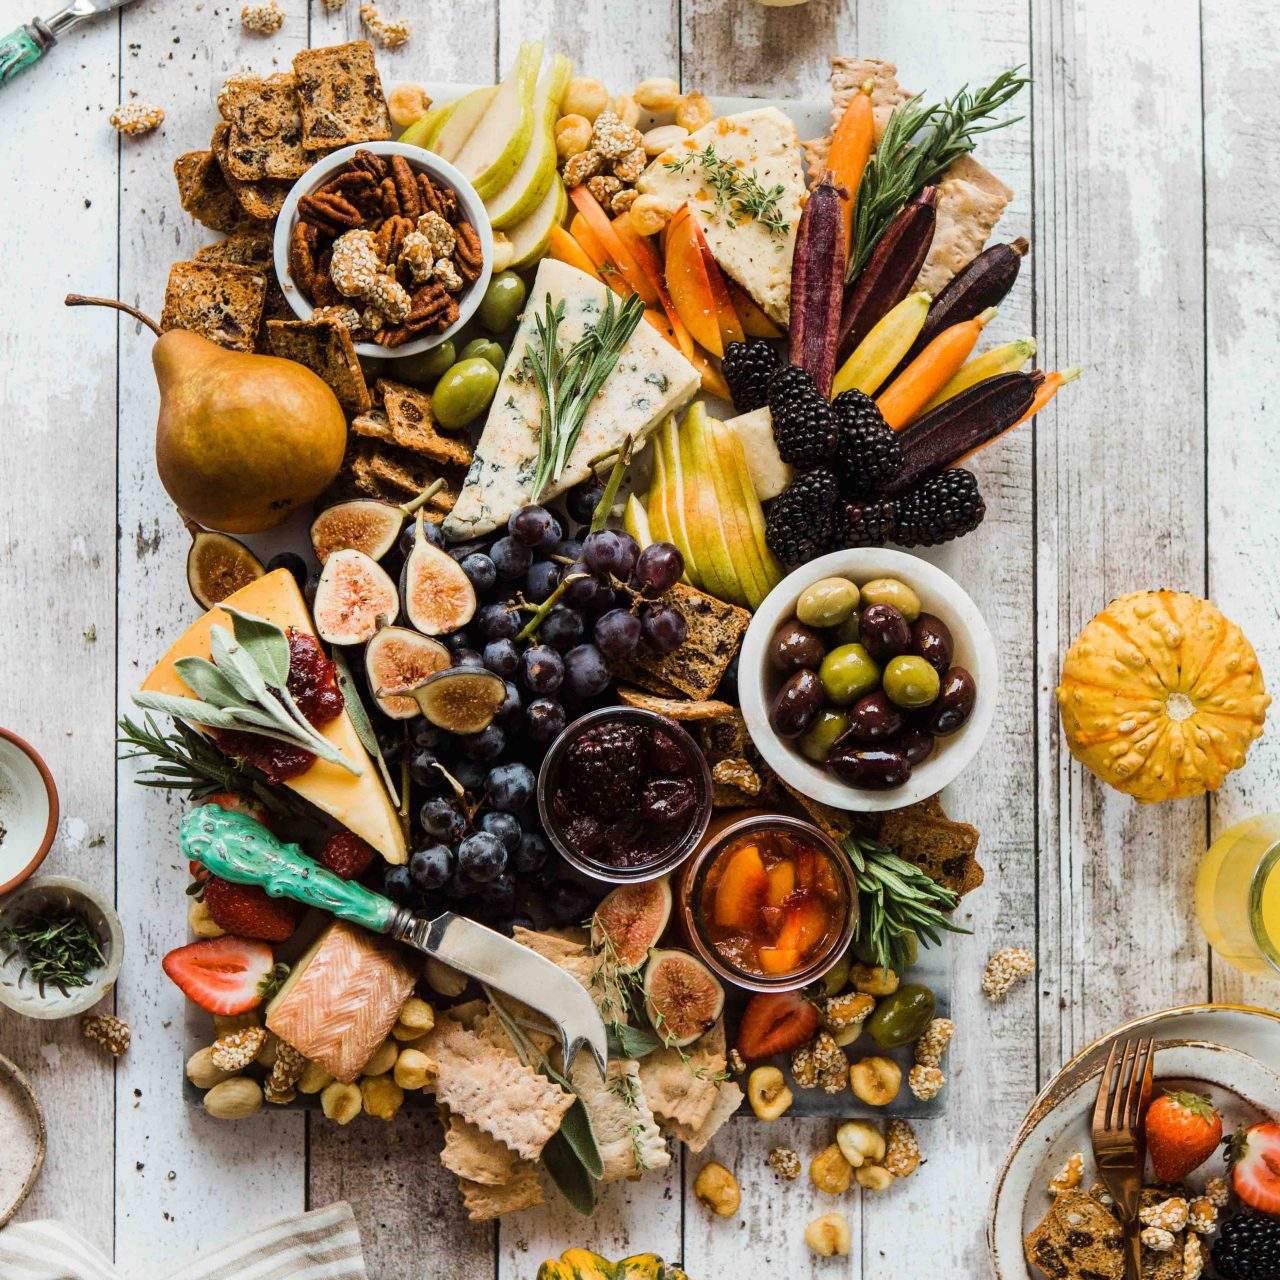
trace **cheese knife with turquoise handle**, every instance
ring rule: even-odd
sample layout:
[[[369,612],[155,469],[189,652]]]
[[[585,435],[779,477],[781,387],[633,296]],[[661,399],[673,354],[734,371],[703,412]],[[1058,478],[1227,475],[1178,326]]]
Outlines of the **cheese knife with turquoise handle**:
[[[449,911],[428,920],[353,881],[344,880],[306,856],[296,844],[281,841],[253,818],[209,804],[187,813],[180,826],[182,856],[202,863],[212,874],[234,883],[258,885],[273,897],[285,897],[380,934],[386,934],[529,1006],[548,1020],[560,1035],[566,1071],[582,1047],[589,1049],[603,1076],[607,1063],[607,1041],[603,1021],[587,990],[557,965],[501,934]]]
[[[11,32],[0,40],[0,85],[8,82],[24,69],[33,65],[68,31],[85,20],[121,7],[132,0],[73,0],[73,2],[48,19],[35,18]]]

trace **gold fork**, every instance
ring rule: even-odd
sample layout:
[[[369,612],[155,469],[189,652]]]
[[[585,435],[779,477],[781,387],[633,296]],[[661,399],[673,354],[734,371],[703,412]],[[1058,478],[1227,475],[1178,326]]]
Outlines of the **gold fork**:
[[[1119,1212],[1124,1235],[1126,1280],[1142,1280],[1139,1212],[1147,1146],[1141,1121],[1152,1091],[1155,1042],[1150,1038],[1113,1042],[1099,1085],[1091,1126],[1092,1147],[1099,1173]]]

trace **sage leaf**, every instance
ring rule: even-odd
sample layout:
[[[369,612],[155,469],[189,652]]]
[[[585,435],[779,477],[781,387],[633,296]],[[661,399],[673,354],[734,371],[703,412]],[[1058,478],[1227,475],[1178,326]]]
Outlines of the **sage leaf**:
[[[564,1138],[588,1175],[595,1180],[601,1179],[604,1171],[603,1161],[588,1114],[580,1097],[575,1097],[575,1101],[563,1117],[558,1133]]]
[[[201,699],[216,706],[229,707],[241,705],[242,697],[227,676],[206,659],[196,656],[189,656],[175,661],[175,670],[189,688]]]
[[[593,1181],[564,1134],[560,1131],[552,1135],[543,1148],[541,1155],[541,1161],[552,1181],[572,1208],[582,1216],[591,1216],[595,1206],[595,1189]]]
[[[376,764],[383,784],[392,800],[393,806],[398,808],[400,801],[398,789],[390,774],[375,733],[367,710],[361,698],[345,656],[340,648],[335,647],[332,652],[332,658],[336,671],[337,682],[345,701],[347,713],[362,745]]]
[[[235,640],[231,633],[222,627],[216,625],[211,629],[210,638],[211,655],[214,663],[243,693],[248,700],[261,703],[263,699],[270,696],[265,678],[250,655]]]
[[[267,620],[223,604],[223,610],[232,616],[235,639],[250,656],[269,684],[277,688],[286,687],[290,666],[290,650],[286,633],[279,627]]]
[[[209,727],[234,730],[244,727],[233,709],[216,706],[198,699],[152,692],[141,692],[133,695],[134,704],[144,709],[153,710]]]
[[[608,1026],[609,1050],[610,1056],[639,1060],[656,1050],[661,1043],[657,1036],[645,1028],[631,1026],[621,1023],[613,1023]]]

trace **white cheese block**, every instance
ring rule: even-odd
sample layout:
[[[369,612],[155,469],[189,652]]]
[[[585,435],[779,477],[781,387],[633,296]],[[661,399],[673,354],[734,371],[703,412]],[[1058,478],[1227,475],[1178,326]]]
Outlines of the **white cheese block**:
[[[603,313],[609,289],[576,268],[551,258],[542,260],[460,497],[442,526],[447,537],[456,541],[482,536],[505,524],[512,511],[529,502],[538,459],[541,394],[522,363],[531,341],[537,340],[533,317],[544,314],[547,296],[565,305],[559,332],[560,349],[566,352]],[[691,399],[701,385],[699,371],[642,319],[598,394],[588,408],[581,433],[559,480],[548,484],[540,499],[550,499],[588,478],[589,460],[620,445],[629,433],[638,447],[661,420]]]
[[[793,476],[793,468],[781,459],[774,439],[770,411],[766,406],[729,420],[727,424],[735,430],[742,442],[748,469],[757,498],[762,502],[777,496],[790,484]]]
[[[702,229],[716,262],[780,325],[788,322],[792,260],[805,186],[798,138],[793,122],[777,107],[767,107],[716,119],[656,158],[637,181],[638,191],[657,197],[671,214],[687,202]],[[782,187],[775,205],[786,230],[771,230],[733,201],[718,205],[714,188],[699,155],[711,147],[715,158],[734,167],[742,178],[754,178],[765,191]]]

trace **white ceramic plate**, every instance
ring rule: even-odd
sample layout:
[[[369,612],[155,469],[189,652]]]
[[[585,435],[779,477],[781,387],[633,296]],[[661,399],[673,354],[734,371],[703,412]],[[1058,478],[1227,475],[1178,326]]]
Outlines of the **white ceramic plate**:
[[[1104,1059],[1095,1056],[1067,1090],[1020,1134],[998,1178],[993,1194],[988,1222],[988,1243],[997,1280],[1040,1280],[1025,1263],[1023,1239],[1043,1217],[1051,1205],[1047,1183],[1075,1151],[1085,1153],[1085,1187],[1097,1179],[1090,1151],[1090,1121]],[[1280,1076],[1256,1058],[1242,1050],[1200,1040],[1166,1041],[1157,1049],[1155,1071],[1156,1089],[1180,1087],[1208,1096],[1223,1114],[1225,1129],[1280,1116]],[[1215,1156],[1192,1177],[1193,1185],[1225,1170],[1220,1158]]]

